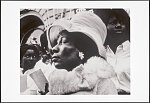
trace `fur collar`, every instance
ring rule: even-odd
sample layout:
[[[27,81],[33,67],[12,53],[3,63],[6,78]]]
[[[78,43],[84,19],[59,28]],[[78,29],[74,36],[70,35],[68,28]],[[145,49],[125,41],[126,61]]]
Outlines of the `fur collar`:
[[[84,65],[80,65],[73,69],[72,71],[68,72],[67,70],[61,69],[56,69],[50,74],[49,79],[49,94],[55,94],[59,95],[60,94],[64,94],[68,93],[75,92],[82,90],[92,90],[96,85],[97,81],[103,78],[109,78],[114,76],[115,75],[114,71],[110,65],[103,59],[99,57],[91,57]]]

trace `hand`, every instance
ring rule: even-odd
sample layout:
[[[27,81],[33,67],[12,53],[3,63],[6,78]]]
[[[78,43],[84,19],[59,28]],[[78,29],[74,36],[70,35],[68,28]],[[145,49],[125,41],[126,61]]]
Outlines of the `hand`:
[[[48,83],[45,83],[45,91],[44,92],[42,91],[37,91],[42,95],[44,95],[48,93],[49,92],[48,87],[49,87]]]

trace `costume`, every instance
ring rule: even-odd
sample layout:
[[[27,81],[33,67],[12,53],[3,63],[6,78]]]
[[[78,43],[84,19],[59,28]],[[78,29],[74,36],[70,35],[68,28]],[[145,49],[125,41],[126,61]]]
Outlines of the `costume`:
[[[68,72],[67,70],[63,69],[56,69],[52,72],[50,73],[49,78],[49,93],[47,94],[56,95],[63,95],[67,94],[80,95],[100,95],[110,95],[117,94],[117,90],[114,84],[111,80],[110,78],[114,76],[115,74],[111,66],[103,59],[99,57],[91,57],[83,66],[82,64],[73,69],[72,71]]]
[[[117,47],[117,49],[115,55],[114,52],[109,48],[111,47],[107,46],[106,58],[107,62],[111,64],[114,70],[115,70],[116,76],[112,78],[112,79],[116,86],[118,90],[118,92],[121,90],[126,91],[124,92],[130,93],[130,43],[128,40],[126,41]]]

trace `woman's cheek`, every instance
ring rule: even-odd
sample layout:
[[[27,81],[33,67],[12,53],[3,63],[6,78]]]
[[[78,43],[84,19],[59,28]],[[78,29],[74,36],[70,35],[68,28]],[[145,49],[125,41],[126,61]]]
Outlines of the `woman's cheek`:
[[[107,30],[112,31],[114,30],[114,26],[112,25],[108,25],[107,28]]]
[[[61,55],[64,57],[67,57],[72,56],[77,53],[77,49],[75,47],[71,46],[63,46],[61,51],[62,51]]]

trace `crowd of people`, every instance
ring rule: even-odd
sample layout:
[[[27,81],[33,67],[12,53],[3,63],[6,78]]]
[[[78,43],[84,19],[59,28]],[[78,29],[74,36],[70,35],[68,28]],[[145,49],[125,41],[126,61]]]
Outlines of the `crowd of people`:
[[[28,95],[126,95],[130,95],[130,19],[128,14],[122,9],[111,9],[108,16],[109,18],[107,24],[103,22],[103,19],[93,13],[86,11],[80,12],[74,15],[71,20],[60,19],[55,21],[46,32],[46,36],[42,35],[41,38],[41,42],[47,41],[47,44],[43,46],[43,42],[40,47],[38,44],[21,44],[20,49],[20,69],[21,73],[20,78],[21,82],[21,94]],[[31,76],[31,74],[38,70],[41,70],[48,82],[45,82],[44,86],[43,90],[40,89],[36,82]]]

